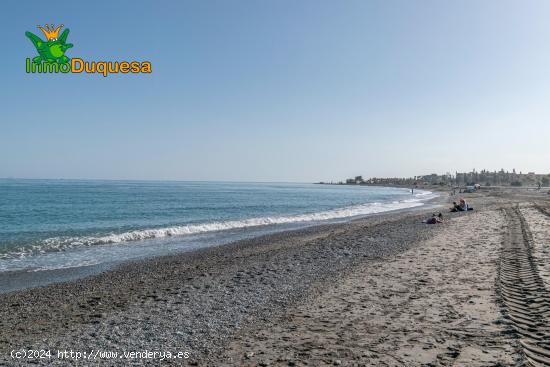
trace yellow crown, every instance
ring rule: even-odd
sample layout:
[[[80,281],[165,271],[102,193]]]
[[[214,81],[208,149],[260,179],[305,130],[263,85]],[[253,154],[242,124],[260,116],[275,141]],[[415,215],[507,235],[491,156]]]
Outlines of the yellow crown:
[[[53,24],[51,24],[51,28],[47,23],[45,26],[46,28],[39,26],[38,27],[45,35],[48,40],[57,39],[59,34],[60,29],[64,26],[63,24],[59,25],[56,29]]]

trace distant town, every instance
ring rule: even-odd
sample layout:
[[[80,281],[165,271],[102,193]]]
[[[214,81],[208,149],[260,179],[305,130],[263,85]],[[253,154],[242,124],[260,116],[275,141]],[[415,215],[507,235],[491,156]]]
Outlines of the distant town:
[[[429,185],[452,186],[467,186],[471,185],[490,186],[533,186],[546,187],[550,185],[550,174],[538,174],[534,172],[522,173],[520,170],[519,174],[514,168],[511,172],[502,169],[499,171],[490,171],[486,170],[476,171],[475,169],[470,172],[455,172],[454,174],[448,173],[442,175],[436,173],[405,178],[400,178],[396,177],[390,178],[383,178],[373,177],[364,179],[363,176],[356,176],[353,178],[349,178],[344,181],[332,182],[318,182],[322,184],[357,185],[375,185],[408,186]]]

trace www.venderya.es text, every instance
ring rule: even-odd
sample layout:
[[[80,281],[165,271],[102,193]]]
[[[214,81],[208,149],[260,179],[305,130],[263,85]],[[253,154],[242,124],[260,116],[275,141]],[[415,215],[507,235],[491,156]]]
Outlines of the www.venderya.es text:
[[[191,354],[186,351],[157,351],[153,350],[127,351],[113,351],[99,350],[79,351],[70,349],[66,350],[53,350],[43,349],[39,350],[27,349],[21,349],[19,350],[12,350],[10,354],[12,359],[20,359],[35,360],[43,359],[80,360],[122,359],[137,360],[157,360],[182,359],[188,359]]]

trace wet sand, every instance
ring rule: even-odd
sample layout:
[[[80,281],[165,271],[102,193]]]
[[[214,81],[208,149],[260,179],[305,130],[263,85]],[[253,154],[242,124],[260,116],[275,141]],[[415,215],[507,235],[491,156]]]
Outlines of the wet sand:
[[[531,230],[534,263],[541,264],[541,278],[546,274],[542,264],[549,264],[544,243],[548,237],[549,216],[534,206],[533,201],[545,210],[549,205],[547,198],[539,194],[515,195],[501,190],[467,196],[477,211],[448,215],[444,224],[426,225],[420,222],[428,216],[427,212],[392,213],[343,224],[329,225],[275,234],[184,254],[128,264],[109,272],[76,281],[0,295],[0,364],[25,365],[29,362],[9,357],[11,349],[134,351],[148,350],[189,352],[189,358],[182,360],[147,360],[149,364],[200,365],[243,365],[464,366],[511,366],[524,364],[524,348],[519,341],[525,338],[511,318],[508,304],[503,301],[499,273],[503,243],[510,241],[507,232],[512,223],[506,211],[519,204],[517,211]],[[141,359],[80,360],[83,365],[117,365],[140,364]],[[68,365],[77,362],[53,358],[33,361],[45,365]],[[546,302],[548,289],[538,286],[530,290]]]

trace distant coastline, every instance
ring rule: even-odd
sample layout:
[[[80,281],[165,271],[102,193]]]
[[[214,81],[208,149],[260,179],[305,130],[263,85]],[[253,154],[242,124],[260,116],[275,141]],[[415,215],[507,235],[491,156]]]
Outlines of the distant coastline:
[[[513,186],[511,187],[531,186],[540,188],[550,186],[550,174],[538,174],[534,172],[522,173],[521,170],[518,174],[514,168],[511,172],[502,169],[499,171],[490,171],[486,170],[474,171],[463,173],[459,172],[442,174],[433,173],[428,175],[422,175],[410,177],[389,177],[384,178],[374,177],[364,179],[363,176],[357,176],[343,180],[326,182],[320,181],[315,184],[340,185],[355,185],[374,186],[397,187],[409,188],[416,187],[462,187],[478,185],[486,187],[495,186]]]

